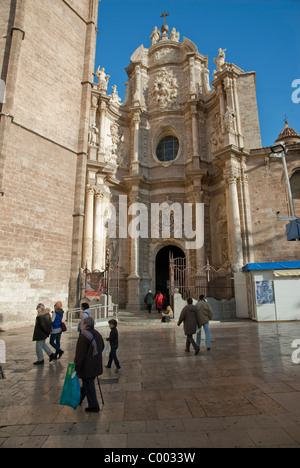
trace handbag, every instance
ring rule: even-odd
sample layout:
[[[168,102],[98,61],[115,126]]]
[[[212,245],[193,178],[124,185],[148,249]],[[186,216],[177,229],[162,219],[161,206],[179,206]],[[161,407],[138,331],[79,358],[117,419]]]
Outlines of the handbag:
[[[60,319],[61,323],[62,333],[67,332],[67,327],[65,323],[63,322],[61,318]]]
[[[81,392],[79,379],[75,371],[75,363],[70,363],[68,366],[64,384],[60,401],[60,405],[65,406],[69,406],[75,410],[76,410],[80,403],[81,396]]]

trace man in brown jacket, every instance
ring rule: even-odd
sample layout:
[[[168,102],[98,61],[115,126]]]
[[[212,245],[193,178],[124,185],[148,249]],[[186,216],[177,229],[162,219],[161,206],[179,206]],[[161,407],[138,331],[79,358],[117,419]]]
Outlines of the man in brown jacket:
[[[193,339],[193,335],[197,332],[197,324],[200,328],[200,323],[197,317],[197,310],[195,306],[193,306],[193,301],[190,297],[187,300],[187,305],[182,311],[178,323],[179,327],[183,321],[184,323],[184,330],[187,337],[186,346],[186,352],[190,352],[191,343],[195,351],[195,355],[199,354],[200,348]]]
[[[200,327],[197,333],[197,339],[196,337],[197,344],[200,348],[201,344],[201,329],[203,325],[203,327],[205,331],[206,341],[206,345],[207,351],[210,351],[211,347],[209,324],[209,323],[213,318],[213,312],[211,307],[206,300],[204,295],[200,295],[199,301],[196,306],[197,310],[198,323],[199,321],[200,323]]]
[[[83,318],[82,325],[82,332],[79,337],[77,344],[75,360],[75,369],[79,378],[81,378],[83,382],[83,387],[81,390],[81,404],[86,396],[88,401],[88,408],[84,411],[98,413],[100,410],[95,388],[95,378],[103,374],[102,353],[104,349],[104,342],[102,337],[98,331],[94,329],[94,321],[92,317]]]

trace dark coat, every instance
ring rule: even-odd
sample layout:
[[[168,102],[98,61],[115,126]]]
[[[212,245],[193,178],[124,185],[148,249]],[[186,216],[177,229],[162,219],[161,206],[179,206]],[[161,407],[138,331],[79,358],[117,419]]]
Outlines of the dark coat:
[[[184,327],[185,335],[188,336],[193,335],[196,333],[197,329],[197,324],[199,328],[201,325],[199,321],[198,323],[197,313],[197,309],[195,306],[191,305],[187,305],[182,311],[178,322],[178,326],[180,326],[183,321],[184,323]]]
[[[94,356],[94,347],[91,340],[86,337],[83,331],[80,336],[77,343],[75,361],[75,369],[79,378],[92,379],[103,374],[103,370],[102,353],[104,349],[104,342],[102,337],[98,331],[93,329],[87,329],[92,334],[96,344],[98,352],[98,354]]]
[[[145,296],[145,300],[144,301],[147,306],[152,305],[154,304],[155,298],[153,294],[151,293],[149,293]]]
[[[108,339],[109,343],[110,341],[111,346],[119,346],[118,331],[116,327],[114,327],[111,329],[110,336]]]
[[[33,337],[33,341],[42,341],[48,338],[51,333],[52,329],[52,321],[49,313],[44,311],[44,312],[40,314],[36,317],[36,321],[35,326]]]

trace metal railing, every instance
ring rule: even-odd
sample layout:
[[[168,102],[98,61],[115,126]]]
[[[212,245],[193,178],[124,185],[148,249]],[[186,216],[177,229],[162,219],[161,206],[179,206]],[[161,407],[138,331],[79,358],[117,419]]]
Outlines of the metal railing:
[[[116,305],[110,302],[107,305],[107,299],[105,296],[105,301],[104,305],[102,304],[91,305],[90,307],[91,315],[94,319],[96,326],[111,318],[118,318],[119,309],[118,305]],[[72,330],[77,329],[79,324],[81,320],[80,316],[82,311],[81,308],[76,308],[74,309],[69,309],[67,312],[67,318],[66,320],[70,329]]]

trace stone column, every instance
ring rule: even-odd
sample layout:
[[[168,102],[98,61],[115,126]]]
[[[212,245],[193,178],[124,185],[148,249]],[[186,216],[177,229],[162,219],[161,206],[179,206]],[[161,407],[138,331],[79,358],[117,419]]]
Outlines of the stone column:
[[[101,191],[95,191],[95,201],[94,224],[94,228],[93,251],[93,270],[104,271],[105,267],[105,258],[103,258],[104,249],[103,245],[105,241],[104,228],[103,217],[104,213],[103,212],[104,207],[103,203],[104,197]]]
[[[83,257],[82,266],[84,269],[86,268],[91,271],[92,270],[93,250],[93,237],[94,215],[94,190],[92,186],[87,186],[86,189],[85,215],[84,227],[83,250]]]
[[[141,120],[140,119],[140,115],[139,113],[135,113],[133,120],[134,126],[134,137],[133,154],[131,172],[134,174],[138,174],[139,170],[139,144],[140,124]]]
[[[101,102],[100,107],[100,129],[99,142],[98,161],[100,162],[104,162],[105,150],[105,129],[106,109],[107,107],[105,102]]]
[[[241,233],[241,223],[239,205],[237,185],[237,175],[232,171],[231,171],[225,175],[225,179],[227,183],[227,196],[228,218],[228,225],[229,243],[231,262],[234,268],[237,272],[243,265],[243,249]]]

